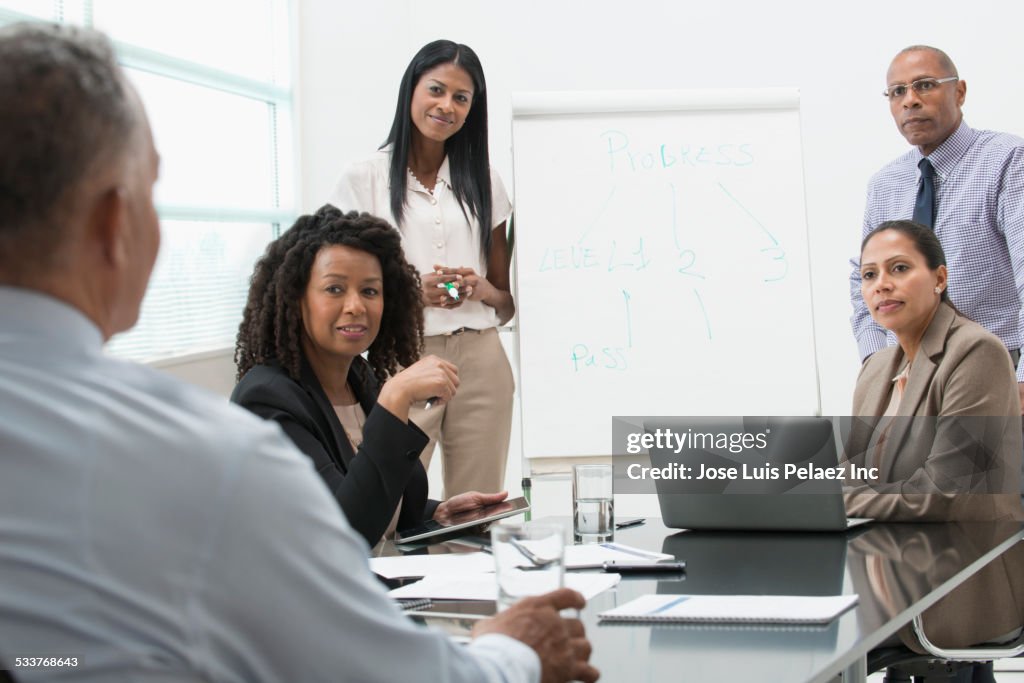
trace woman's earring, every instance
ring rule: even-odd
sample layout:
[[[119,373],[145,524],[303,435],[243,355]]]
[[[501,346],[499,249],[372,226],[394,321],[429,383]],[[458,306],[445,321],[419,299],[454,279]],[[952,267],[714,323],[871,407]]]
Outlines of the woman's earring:
[[[937,294],[941,294],[943,290],[942,287],[938,286],[936,286],[934,290],[935,293]]]

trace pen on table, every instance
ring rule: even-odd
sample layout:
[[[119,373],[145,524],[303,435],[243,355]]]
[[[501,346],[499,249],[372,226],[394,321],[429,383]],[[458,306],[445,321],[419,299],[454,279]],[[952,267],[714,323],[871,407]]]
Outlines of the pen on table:
[[[638,518],[630,520],[615,524],[615,529],[618,530],[629,528],[641,525],[645,523],[645,518]]]
[[[603,562],[602,569],[608,573],[633,574],[654,573],[680,573],[685,571],[686,565],[686,561],[637,564],[633,564],[617,563],[612,561]]]
[[[484,544],[462,539],[453,539],[447,542],[447,543],[459,545],[472,548],[483,553],[492,554],[492,550],[490,546]]]

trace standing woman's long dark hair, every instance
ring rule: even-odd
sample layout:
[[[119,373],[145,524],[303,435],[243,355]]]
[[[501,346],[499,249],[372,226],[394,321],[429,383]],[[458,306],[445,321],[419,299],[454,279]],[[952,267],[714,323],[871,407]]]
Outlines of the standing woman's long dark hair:
[[[423,74],[438,65],[450,63],[463,68],[473,81],[474,91],[471,106],[465,123],[461,129],[445,142],[445,151],[448,158],[454,194],[464,212],[475,217],[480,227],[482,248],[485,255],[489,253],[491,242],[491,185],[488,140],[486,83],[482,67],[476,53],[467,46],[448,40],[437,40],[422,47],[412,59],[401,80],[395,114],[390,132],[382,148],[391,144],[391,153],[389,174],[390,202],[393,215],[400,227],[403,221],[408,181],[408,163],[412,137],[411,102],[414,90]]]

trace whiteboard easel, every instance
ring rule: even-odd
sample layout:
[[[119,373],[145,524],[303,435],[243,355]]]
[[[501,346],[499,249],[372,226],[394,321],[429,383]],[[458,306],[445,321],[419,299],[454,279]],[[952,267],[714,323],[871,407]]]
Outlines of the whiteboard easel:
[[[820,413],[811,295],[798,99],[796,89],[748,90],[524,93],[513,96],[513,147],[516,218],[517,307],[523,454],[525,458],[608,455],[611,451],[612,415],[802,415]]]

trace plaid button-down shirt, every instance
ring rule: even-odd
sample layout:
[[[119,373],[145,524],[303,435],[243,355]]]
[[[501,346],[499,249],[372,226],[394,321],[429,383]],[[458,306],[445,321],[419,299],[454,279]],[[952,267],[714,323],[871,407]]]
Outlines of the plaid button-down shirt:
[[[1011,350],[1021,349],[1024,339],[1024,139],[1009,134],[971,129],[964,123],[928,157],[936,171],[936,198],[935,231],[947,256],[949,295],[952,302],[963,314],[991,331]],[[920,173],[917,166],[923,154],[915,147],[877,172],[869,182],[862,236],[885,221],[912,218]],[[859,257],[854,257],[850,282],[854,311],[851,321],[862,359],[889,344],[895,344],[895,337],[873,322],[861,296]],[[1024,360],[1017,367],[1017,382],[1024,382]]]

